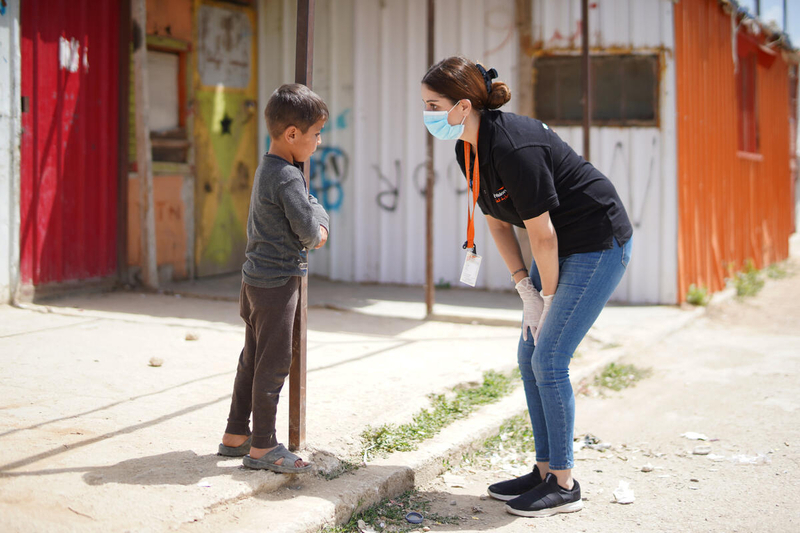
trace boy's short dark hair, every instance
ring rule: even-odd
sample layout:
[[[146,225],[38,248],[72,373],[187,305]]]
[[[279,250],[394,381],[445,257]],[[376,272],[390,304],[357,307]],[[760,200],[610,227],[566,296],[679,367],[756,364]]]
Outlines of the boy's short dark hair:
[[[320,97],[303,84],[284,84],[273,92],[268,101],[265,111],[265,117],[270,136],[274,138],[280,137],[288,127],[295,126],[303,133],[307,132],[309,128],[322,119],[327,119],[329,115],[328,107]]]

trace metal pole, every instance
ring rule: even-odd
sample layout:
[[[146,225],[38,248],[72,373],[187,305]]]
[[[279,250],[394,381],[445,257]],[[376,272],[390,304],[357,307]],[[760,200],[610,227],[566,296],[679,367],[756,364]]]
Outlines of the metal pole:
[[[426,277],[425,291],[426,313],[429,318],[432,314],[435,298],[433,248],[433,201],[435,177],[434,172],[434,140],[432,135],[426,135],[426,170],[427,174],[426,183]],[[434,62],[434,0],[428,0],[427,5],[427,60],[429,68]]]
[[[783,32],[786,33],[788,32],[788,0],[784,0],[783,3]]]
[[[140,203],[139,216],[141,232],[140,243],[141,267],[141,275],[144,286],[151,289],[158,288],[153,189],[152,158],[149,123],[149,105],[146,30],[146,0],[134,0],[132,7],[133,37],[133,50],[136,112],[135,119],[137,158],[137,172],[139,176],[139,197]]]
[[[307,353],[306,346],[307,336],[308,278],[302,276],[299,291],[299,300],[294,322],[292,348],[292,361],[290,369],[289,420],[289,449],[294,450],[304,448],[306,440],[306,397]],[[297,9],[296,58],[295,81],[311,88],[312,83],[314,14],[315,0],[297,0]],[[307,161],[303,166],[307,186],[309,165]]]
[[[584,111],[583,118],[583,156],[585,160],[590,161],[591,157],[590,153],[590,134],[592,109],[591,88],[591,70],[589,44],[589,11],[588,0],[582,0],[582,83]]]

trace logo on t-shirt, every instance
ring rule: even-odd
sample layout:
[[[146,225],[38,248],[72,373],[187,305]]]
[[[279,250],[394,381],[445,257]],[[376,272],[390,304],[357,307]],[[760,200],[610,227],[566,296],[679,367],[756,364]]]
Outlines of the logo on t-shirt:
[[[508,193],[503,186],[498,191],[493,194],[496,203],[499,203],[505,200],[509,197]]]

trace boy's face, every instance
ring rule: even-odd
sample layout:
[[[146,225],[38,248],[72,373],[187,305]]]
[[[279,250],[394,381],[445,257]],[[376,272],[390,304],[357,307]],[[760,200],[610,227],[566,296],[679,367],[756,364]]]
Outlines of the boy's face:
[[[287,135],[290,141],[292,155],[295,162],[306,162],[316,150],[317,146],[321,143],[321,131],[326,122],[326,119],[321,119],[313,125],[304,133],[298,128],[292,127],[293,132],[287,131]]]

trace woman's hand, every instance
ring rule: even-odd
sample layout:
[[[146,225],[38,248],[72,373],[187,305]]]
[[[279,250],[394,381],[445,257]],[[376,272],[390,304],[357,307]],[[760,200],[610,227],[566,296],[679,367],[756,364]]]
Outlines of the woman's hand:
[[[534,342],[538,337],[538,326],[542,322],[544,306],[544,302],[539,292],[535,288],[530,278],[526,276],[515,285],[515,287],[523,302],[523,321],[522,328],[523,339],[527,341],[529,333]]]

